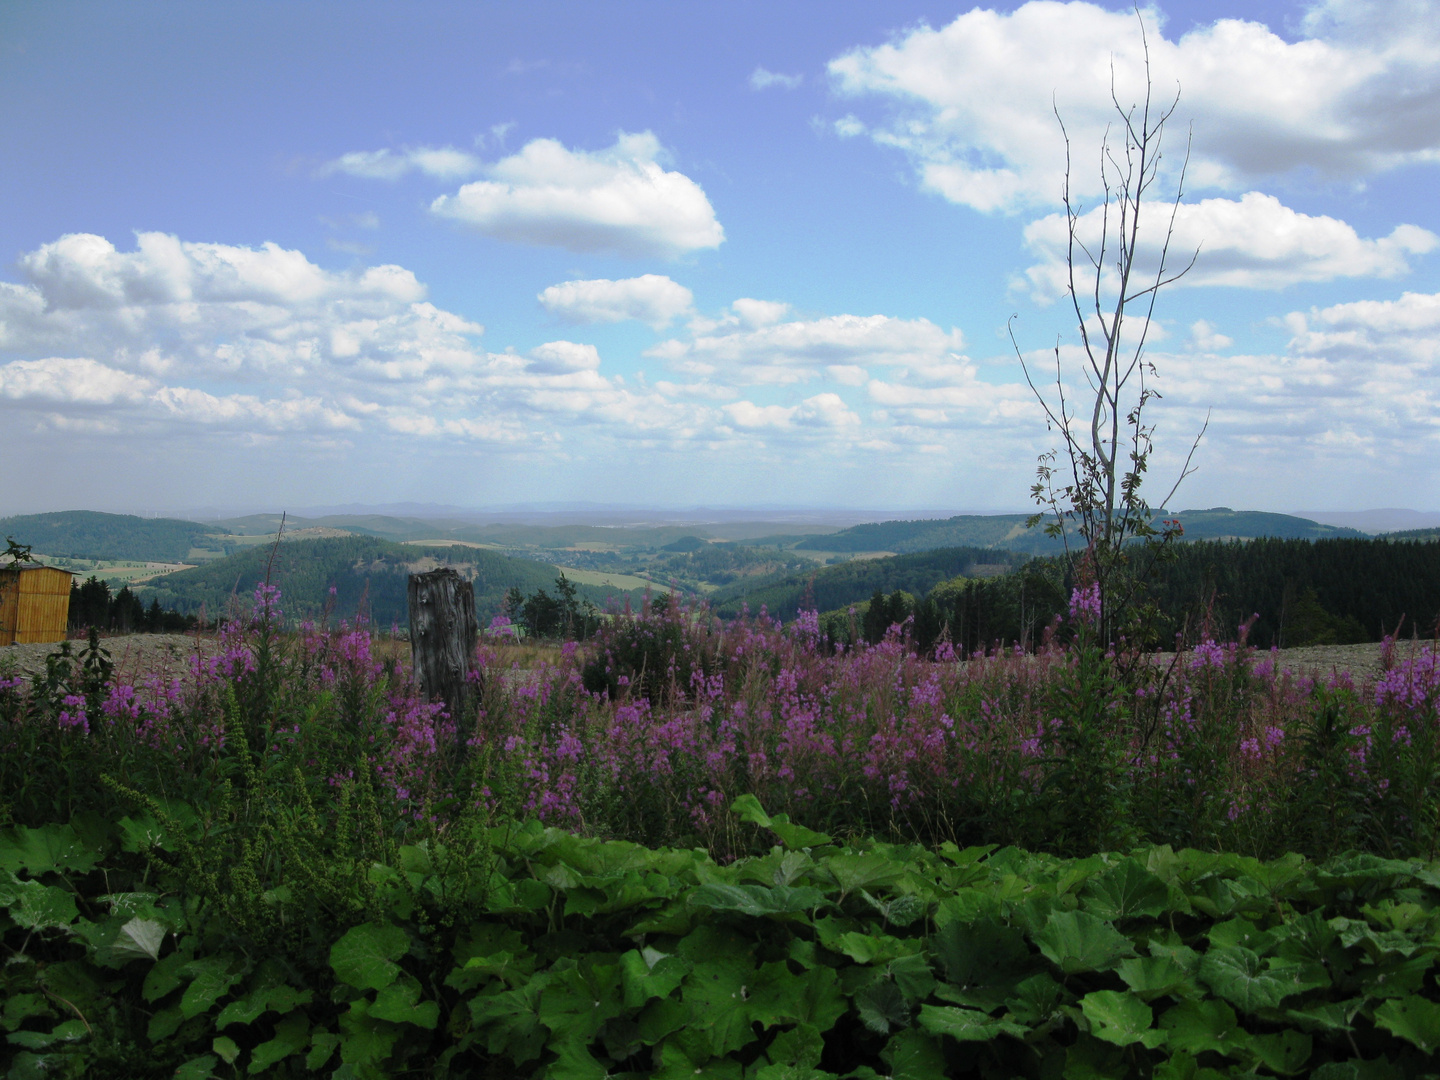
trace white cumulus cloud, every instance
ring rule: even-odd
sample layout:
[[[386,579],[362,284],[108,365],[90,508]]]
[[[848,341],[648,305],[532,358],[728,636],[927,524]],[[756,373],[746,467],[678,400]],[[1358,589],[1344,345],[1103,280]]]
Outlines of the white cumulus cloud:
[[[803,76],[798,74],[792,75],[772,72],[762,67],[757,67],[752,73],[749,79],[750,86],[756,90],[762,90],[772,87],[778,87],[789,90],[798,88],[803,83]]]
[[[319,175],[329,175],[337,172],[368,179],[396,180],[414,170],[442,180],[455,180],[475,175],[480,171],[481,161],[473,154],[451,147],[428,148],[420,147],[397,150],[386,149],[350,152],[324,164],[319,171]]]
[[[1188,286],[1229,286],[1275,290],[1301,282],[1321,282],[1343,277],[1394,277],[1410,271],[1410,257],[1434,251],[1440,241],[1433,233],[1413,225],[1399,225],[1389,235],[1376,239],[1361,238],[1349,223],[1327,216],[1305,214],[1284,206],[1276,197],[1252,191],[1238,199],[1214,198],[1179,205],[1176,213],[1168,263],[1172,271],[1182,269],[1196,250],[1200,253],[1196,264],[1177,284]],[[1063,294],[1066,284],[1067,221],[1063,214],[1050,214],[1027,225],[1024,232],[1025,242],[1043,260],[1025,271],[1035,298],[1047,301]],[[1153,275],[1169,223],[1169,207],[1152,204],[1140,231],[1137,266]],[[1099,250],[1104,210],[1098,206],[1082,215],[1077,224],[1077,237],[1093,251]],[[1112,213],[1110,243],[1115,245],[1114,218]],[[1080,276],[1082,293],[1088,275]]]
[[[1135,13],[1086,3],[1033,0],[1008,14],[976,7],[938,29],[923,24],[883,45],[856,48],[830,61],[833,87],[846,98],[879,100],[883,113],[866,124],[851,116],[840,122],[842,134],[866,131],[879,143],[899,148],[912,160],[923,185],[952,201],[988,211],[1054,203],[1060,193],[1065,161],[1053,110],[1059,109],[1078,154],[1072,180],[1076,194],[1088,198],[1098,193],[1098,170],[1089,166],[1114,115],[1111,94],[1112,57],[1117,96],[1126,106],[1143,96],[1144,56]],[[1264,178],[1303,169],[1351,180],[1411,163],[1440,161],[1440,16],[1432,4],[1408,4],[1402,15],[1389,4],[1329,3],[1305,23],[1310,36],[1290,43],[1259,22],[1225,18],[1172,38],[1165,36],[1162,16],[1153,7],[1142,8],[1158,99],[1167,100],[1183,90],[1167,157],[1172,165],[1182,154],[1185,122],[1195,121],[1191,183],[1233,191],[1248,189]]]
[[[576,252],[605,252],[633,256],[672,256],[720,246],[725,234],[703,189],[687,175],[661,167],[662,149],[653,133],[621,134],[612,147],[593,152],[570,150],[554,139],[533,139],[518,152],[484,168],[486,178],[462,186],[455,194],[438,197],[430,207],[436,214],[465,223],[488,235],[511,242],[561,247]]]
[[[689,339],[673,338],[657,345],[646,352],[682,370],[703,375],[720,372],[725,380],[748,384],[789,384],[819,378],[821,371],[839,370],[838,382],[854,381],[855,374],[868,365],[904,366],[927,370],[945,362],[950,355],[963,347],[963,335],[957,330],[946,331],[925,319],[907,320],[880,315],[860,316],[845,314],[810,320],[779,321],[789,308],[773,302],[740,301],[733,305],[736,314],[721,320],[696,320]]]
[[[632,319],[647,323],[657,330],[691,311],[694,296],[689,289],[662,275],[647,274],[634,278],[615,280],[603,279],[570,281],[547,287],[537,297],[546,310],[564,320],[573,323],[612,323]]]

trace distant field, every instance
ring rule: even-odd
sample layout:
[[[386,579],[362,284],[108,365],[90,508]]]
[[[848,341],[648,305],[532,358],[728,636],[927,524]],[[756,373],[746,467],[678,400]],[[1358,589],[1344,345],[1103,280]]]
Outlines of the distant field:
[[[489,550],[503,550],[502,545],[453,539],[442,539],[416,540],[412,539],[400,542],[411,545],[421,545],[431,547],[447,547],[460,546],[470,548]]]
[[[648,588],[656,592],[668,593],[672,591],[669,587],[635,575],[620,574],[566,567],[558,567],[568,579],[579,584],[598,586],[608,586],[625,591]]]
[[[93,576],[105,581],[116,587],[140,584],[179,570],[189,569],[194,564],[130,560],[108,560],[74,559],[35,554],[34,558],[44,564],[75,572],[83,580]]]
[[[893,557],[897,552],[889,551],[867,551],[863,552],[841,551],[825,551],[797,548],[790,549],[791,554],[810,559],[823,564],[830,558],[841,557],[848,561],[859,561]]]

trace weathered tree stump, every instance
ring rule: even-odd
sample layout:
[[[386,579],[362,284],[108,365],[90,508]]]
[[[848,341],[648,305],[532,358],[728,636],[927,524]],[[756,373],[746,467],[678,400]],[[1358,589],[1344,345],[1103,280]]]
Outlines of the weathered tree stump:
[[[421,691],[431,700],[443,701],[451,717],[461,723],[467,690],[467,676],[478,638],[473,586],[449,567],[408,576],[408,608],[413,671]]]

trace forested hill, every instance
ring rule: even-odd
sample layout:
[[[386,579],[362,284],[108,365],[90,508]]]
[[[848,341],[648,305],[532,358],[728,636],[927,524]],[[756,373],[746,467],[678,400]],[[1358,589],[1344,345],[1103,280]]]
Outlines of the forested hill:
[[[1187,622],[1192,629],[1209,620],[1217,640],[1230,640],[1240,623],[1258,614],[1250,640],[1260,646],[1375,641],[1399,628],[1403,635],[1432,636],[1440,622],[1440,543],[1433,539],[1408,542],[1369,537],[1308,543],[1279,538],[1261,539],[1244,544],[1219,542],[1181,546],[1174,561],[1163,566],[1154,592],[1160,607],[1179,627]]]
[[[67,558],[180,562],[185,560],[192,547],[204,545],[206,535],[215,531],[213,527],[190,521],[165,518],[152,518],[87,511],[66,511],[0,518],[0,538],[11,536],[19,543],[30,545],[36,553]]]
[[[892,521],[854,526],[830,535],[810,538],[795,546],[800,549],[843,552],[884,551],[911,553],[945,547],[968,546],[995,548],[1049,555],[1061,551],[1061,542],[1046,536],[1041,528],[1026,529],[1027,514],[1008,515],[963,515],[941,520]],[[1184,511],[1172,516],[1182,523],[1184,540],[1278,538],[1311,540],[1365,536],[1356,530],[1323,524],[1290,515],[1219,508]]]
[[[968,547],[981,548],[1008,547],[1012,542],[1025,538],[1027,515],[963,515],[941,520],[900,520],[858,525],[824,536],[812,537],[796,545],[800,549],[843,552],[889,551],[907,553],[945,548]]]
[[[1440,631],[1440,540],[1404,542],[1369,537],[1312,541],[1278,538],[1237,541],[1203,541],[1175,546],[1172,559],[1156,565],[1147,594],[1158,613],[1149,645],[1168,648],[1179,633],[1192,643],[1209,636],[1219,641],[1233,641],[1240,625],[1252,619],[1249,642],[1261,648],[1353,643],[1379,640],[1386,632],[1429,639]],[[849,563],[836,569],[854,569],[856,578],[817,582],[814,604],[822,613],[869,599],[877,587],[888,596],[888,623],[913,613],[915,633],[924,648],[944,633],[966,652],[1000,642],[1038,641],[1047,623],[1066,612],[1069,593],[1064,559],[1030,559],[1019,572],[990,577],[972,575],[963,583],[943,579],[944,586],[926,594],[924,583],[953,568],[959,560],[942,551]],[[804,583],[792,579],[786,587],[751,594],[752,611],[763,598],[773,611],[789,611],[795,597],[803,595]],[[912,595],[895,598],[896,588]],[[848,595],[832,586],[848,585]],[[834,624],[844,634],[845,619]]]
[[[712,593],[711,604],[716,613],[725,618],[737,616],[744,605],[757,614],[763,604],[770,616],[791,620],[802,605],[824,612],[868,600],[877,589],[887,594],[899,590],[921,597],[936,586],[960,575],[986,576],[1022,565],[1027,555],[977,547],[952,547],[880,559],[855,560],[834,566],[798,573],[760,588],[752,588],[742,581]]]
[[[265,579],[269,564],[270,580],[282,590],[281,606],[288,618],[318,619],[330,606],[332,623],[354,618],[363,601],[375,626],[407,625],[407,586],[408,574],[450,565],[474,584],[477,614],[483,627],[498,611],[506,591],[513,586],[528,594],[542,588],[551,591],[559,571],[552,565],[461,546],[404,545],[371,537],[350,537],[290,541],[276,546],[271,566],[272,545],[258,546],[205,566],[170,574],[140,592],[146,603],[157,598],[163,607],[186,613],[198,612],[203,604],[210,617],[228,612],[235,602],[247,611],[256,585]],[[620,590],[578,585],[578,594],[602,606],[607,595],[624,596]]]

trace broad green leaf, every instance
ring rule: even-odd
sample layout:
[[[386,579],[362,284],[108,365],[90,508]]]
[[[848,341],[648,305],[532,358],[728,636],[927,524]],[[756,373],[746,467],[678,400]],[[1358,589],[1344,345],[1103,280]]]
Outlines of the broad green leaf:
[[[1257,860],[1247,860],[1243,867],[1244,875],[1272,894],[1280,894],[1296,882],[1304,878],[1308,868],[1308,863],[1304,856],[1297,853],[1289,853],[1271,861],[1262,863]]]
[[[1186,969],[1170,956],[1131,957],[1120,962],[1115,970],[1128,987],[1144,1001],[1149,1002],[1160,996],[1191,996],[1199,993],[1200,989]]]
[[[1044,955],[1067,975],[1090,971],[1107,971],[1115,967],[1122,958],[1135,955],[1130,941],[1106,923],[1087,912],[1054,912],[1040,931],[1033,936],[1034,941]]]
[[[1381,1056],[1371,1060],[1359,1059],[1328,1062],[1313,1070],[1310,1075],[1310,1080],[1402,1080],[1405,1074],[1397,1067],[1391,1064],[1386,1057]]]
[[[993,1018],[980,1011],[946,1006],[921,1005],[918,1024],[923,1030],[936,1035],[946,1035],[963,1042],[988,1042],[1003,1034],[1022,1039],[1029,1029],[1006,1018]]]
[[[557,1056],[556,1060],[547,1067],[545,1072],[546,1080],[604,1080],[610,1073],[589,1051],[585,1042],[577,1037],[551,1045]]]
[[[944,1057],[939,1042],[935,1037],[910,1028],[893,1036],[881,1052],[881,1058],[889,1066],[888,1075],[891,1080],[931,1080],[944,1074]]]
[[[917,954],[912,954],[895,958],[885,966],[885,971],[909,1001],[915,1002],[928,996],[936,988],[936,981],[924,956]]]
[[[1413,995],[1399,999],[1387,1000],[1375,1010],[1375,1022],[1396,1036],[1409,1042],[1428,1054],[1433,1054],[1440,1050],[1440,1005],[1417,995]]]
[[[399,975],[400,967],[395,962],[408,950],[409,936],[403,928],[389,924],[381,925],[370,923],[354,927],[339,939],[330,949],[330,963],[340,981],[360,989],[384,989]]]
[[[813,909],[825,901],[824,894],[815,888],[780,886],[707,884],[696,887],[689,895],[689,903],[693,906],[723,911],[735,911],[745,915],[758,916],[799,913]]]
[[[960,988],[1008,986],[1016,982],[1027,973],[1032,956],[1021,931],[992,918],[981,918],[972,923],[951,922],[933,936],[930,943],[932,952],[943,968],[947,980]]]
[[[1319,963],[1336,972],[1347,972],[1353,964],[1353,959],[1338,946],[1338,934],[1326,921],[1320,912],[1314,911],[1290,920],[1270,932],[1275,936],[1275,953],[1283,959],[1304,963]]]
[[[730,811],[735,814],[743,821],[752,823],[768,829],[772,819],[764,810],[756,795],[747,793],[738,797],[730,807]]]
[[[1013,1019],[1017,1022],[1033,1026],[1043,1023],[1053,1015],[1058,1007],[1064,992],[1063,987],[1047,973],[1040,973],[1024,980],[1015,986],[1013,996],[1007,998],[1004,1003]]]
[[[764,1052],[770,1063],[775,1069],[775,1075],[787,1075],[802,1076],[818,1068],[824,1047],[823,1036],[812,1025],[801,1023],[792,1029],[779,1033]]]
[[[1241,947],[1211,949],[1202,958],[1199,971],[1200,978],[1217,994],[1248,1013],[1277,1006],[1285,998],[1324,985],[1324,976],[1312,977],[1301,965],[1286,961],[1263,960],[1252,951]]]
[[[855,1009],[863,1024],[870,1030],[881,1035],[888,1035],[891,1031],[907,1027],[910,1021],[910,1006],[905,996],[892,981],[881,979],[867,985],[856,992],[853,998]]]
[[[711,920],[696,928],[676,944],[676,954],[694,964],[710,961],[733,960],[750,965],[756,942],[753,936],[738,932],[734,926],[717,920]]]
[[[975,1009],[988,1014],[994,1013],[1005,1004],[1011,989],[1008,985],[975,986],[967,988],[958,987],[950,983],[940,983],[935,987],[934,996],[942,1001],[959,1005],[969,1009]]]
[[[997,849],[998,845],[992,844],[980,846],[972,846],[960,851],[952,841],[945,841],[938,849],[939,855],[958,868],[963,869],[971,867],[978,863]]]
[[[976,888],[964,887],[939,900],[934,918],[937,927],[943,928],[951,922],[972,923],[984,917],[999,917],[1003,910],[1003,905],[999,898],[988,891]]]
[[[186,1018],[178,1004],[157,1011],[151,1017],[147,1025],[147,1038],[152,1043],[158,1043],[170,1037],[180,1026]]]
[[[1125,1051],[1113,1045],[1086,1034],[1081,1034],[1072,1046],[1065,1050],[1062,1077],[1066,1080],[1120,1080],[1130,1075]]]
[[[651,1076],[651,1080],[693,1080],[697,1076],[709,1080],[742,1080],[743,1066],[734,1059],[718,1057],[712,1053],[710,1037],[704,1032],[688,1027],[669,1035],[660,1046],[658,1055],[660,1066]]]
[[[710,1056],[718,1058],[747,1045],[754,1036],[750,1028],[750,1013],[747,1002],[758,970],[748,963],[731,960],[698,963],[682,983],[682,998],[690,1009],[690,1026],[696,1034],[706,1036]]]
[[[1150,1007],[1133,994],[1114,991],[1097,991],[1087,994],[1080,1002],[1081,1009],[1091,1025],[1091,1033],[1096,1037],[1119,1046],[1140,1043],[1148,1049],[1154,1049],[1165,1041],[1165,1032],[1152,1028],[1153,1015]]]
[[[835,941],[838,950],[859,964],[884,963],[903,955],[915,952],[915,941],[878,933],[865,933],[850,931],[839,936]]]
[[[0,870],[16,872],[24,868],[33,879],[46,873],[72,871],[78,873],[87,872],[96,865],[99,856],[84,845],[70,825],[48,824],[34,829],[20,826],[0,832]]]
[[[832,838],[826,834],[815,831],[788,821],[787,815],[781,814],[774,817],[769,827],[776,835],[787,849],[796,850],[820,847],[830,843]]]
[[[241,1053],[240,1047],[229,1036],[216,1036],[212,1041],[212,1050],[228,1065],[232,1065]]]
[[[233,961],[229,957],[215,956],[190,962],[183,970],[193,978],[182,995],[179,1007],[182,1018],[187,1019],[206,1011],[242,977],[240,972],[232,972]]]
[[[58,1044],[78,1042],[90,1034],[90,1030],[86,1024],[78,1019],[63,1021],[47,1032],[24,1030],[13,1032],[6,1036],[10,1044],[31,1050],[43,1050]]]
[[[51,995],[65,1001],[68,1008],[74,1008],[82,1015],[87,1015],[113,1006],[113,986],[99,977],[103,974],[83,959],[47,963],[40,973],[40,986]]]
[[[340,1035],[331,1032],[317,1031],[312,1034],[310,1049],[306,1052],[305,1065],[306,1070],[313,1073],[318,1071],[329,1061],[340,1041]]]
[[[118,823],[121,833],[121,846],[124,851],[134,853],[144,853],[155,847],[166,848],[167,835],[163,827],[148,811],[138,815],[122,817]]]
[[[810,847],[816,847],[830,843],[831,837],[791,823],[785,814],[771,816],[766,814],[758,800],[753,794],[745,794],[736,799],[730,809],[743,820],[769,829],[777,835],[784,846],[793,850]]]
[[[1361,909],[1362,914],[1380,923],[1388,929],[1402,932],[1407,932],[1417,928],[1425,929],[1434,915],[1421,905],[1412,901],[1400,901],[1393,898],[1387,898],[1377,903],[1364,905]]]
[[[1180,1051],[1170,1055],[1163,1061],[1157,1064],[1152,1074],[1152,1080],[1229,1080],[1231,1073],[1199,1067],[1194,1057],[1188,1052]]]
[[[861,889],[861,895],[872,907],[880,913],[887,923],[899,928],[907,927],[924,916],[928,910],[928,903],[917,896],[907,893],[899,895],[888,901],[873,897],[868,891]]]
[[[250,1024],[267,1012],[287,1013],[298,1006],[310,1004],[314,996],[309,989],[297,989],[289,985],[281,984],[257,988],[240,998],[226,1005],[217,1017],[215,1023],[216,1029],[221,1030],[233,1023]]]
[[[686,1004],[674,998],[665,998],[650,1001],[636,1018],[637,1038],[645,1045],[653,1046],[672,1033],[684,1027],[689,1016],[689,1009]]]
[[[1352,975],[1359,978],[1363,995],[1372,998],[1401,998],[1421,991],[1424,987],[1427,975],[1437,959],[1432,953],[1405,959],[1393,958],[1379,964],[1361,966]]]
[[[368,1014],[370,1003],[366,998],[351,1002],[349,1011],[341,1015],[340,1020],[343,1036],[339,1046],[342,1063],[363,1068],[376,1066],[389,1055],[400,1034],[400,1029],[393,1024],[371,1018]]]
[[[185,969],[191,959],[188,952],[176,951],[158,961],[147,973],[142,986],[142,995],[147,1002],[154,1002],[181,985],[185,977]]]
[[[1249,1049],[1267,1068],[1283,1076],[1302,1075],[1312,1054],[1313,1042],[1310,1035],[1290,1030],[1275,1033],[1250,1036]]]
[[[173,1074],[172,1080],[210,1080],[214,1075],[214,1068],[217,1063],[218,1059],[214,1054],[208,1054],[190,1059],[178,1067]]]
[[[1173,1050],[1198,1054],[1208,1051],[1229,1054],[1247,1044],[1248,1036],[1239,1026],[1234,1011],[1225,1002],[1210,999],[1198,1001],[1185,1001],[1173,1007],[1161,1016],[1160,1025],[1168,1034],[1168,1046]]]
[[[58,886],[48,886],[32,880],[23,881],[8,873],[9,883],[0,884],[0,903],[8,906],[10,918],[21,928],[38,931],[68,927],[80,915],[70,892]]]
[[[840,989],[837,975],[833,968],[819,967],[797,974],[792,973],[784,961],[764,964],[755,974],[748,992],[748,1008],[750,1018],[766,1027],[801,1022],[809,1024],[820,1031],[827,1031],[841,1015],[848,1011],[848,1005]]]
[[[1289,1022],[1297,1024],[1305,1030],[1318,1031],[1353,1031],[1353,1026],[1351,1022],[1364,1003],[1363,999],[1355,999],[1348,1002],[1325,1002],[1301,1008],[1284,1009],[1281,1014]]]
[[[780,859],[772,875],[772,884],[788,886],[793,885],[797,879],[814,866],[814,860],[809,854],[799,851],[787,851]]]
[[[1085,910],[1101,919],[1112,920],[1142,916],[1157,917],[1169,909],[1169,891],[1164,883],[1133,858],[1124,860],[1117,866],[1089,880],[1082,891],[1081,898]]]
[[[624,1004],[627,1009],[637,1009],[653,998],[666,998],[680,984],[691,965],[681,958],[664,954],[648,947],[642,950],[631,950],[620,957],[620,968]]]
[[[247,1071],[252,1075],[260,1074],[285,1058],[304,1049],[309,1042],[309,1021],[302,1012],[295,1012],[285,1017],[275,1025],[275,1037],[254,1047]]]
[[[1217,948],[1243,947],[1261,955],[1269,951],[1275,943],[1276,938],[1274,934],[1260,929],[1255,923],[1241,916],[1215,924],[1207,934],[1212,951]]]
[[[157,960],[167,932],[166,926],[157,920],[135,917],[125,923],[109,946],[109,951],[119,959],[147,958]]]
[[[379,990],[369,1012],[371,1017],[396,1023],[410,1023],[432,1031],[438,1022],[439,1006],[435,1001],[420,1002],[421,988],[419,982],[411,976],[403,974],[398,980]]]
[[[621,1014],[624,1010],[619,971],[615,965],[597,963],[587,957],[579,965],[551,973],[553,977],[542,993],[539,1008],[540,1021],[560,1040],[579,1039],[585,1043],[591,1041],[607,1021]]]
[[[874,853],[858,854],[835,854],[819,860],[820,870],[831,878],[845,895],[864,889],[874,889],[896,883],[906,874],[906,868],[904,864]]]
[[[0,1012],[0,1023],[6,1031],[17,1030],[25,1020],[36,1016],[40,1017],[53,1016],[54,1012],[44,996],[38,993],[11,993],[3,1003],[3,1012]]]

